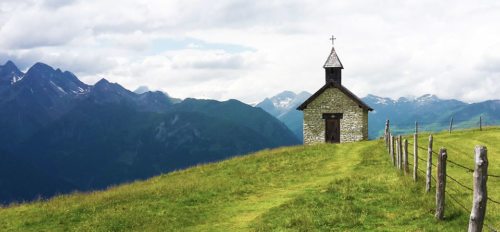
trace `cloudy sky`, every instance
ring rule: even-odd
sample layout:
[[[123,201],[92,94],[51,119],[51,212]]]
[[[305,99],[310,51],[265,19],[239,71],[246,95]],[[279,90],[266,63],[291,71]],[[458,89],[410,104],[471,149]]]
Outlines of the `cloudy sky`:
[[[335,1],[313,0],[272,0],[258,1],[236,0],[157,0],[153,1],[69,0],[1,0],[0,5],[0,64],[12,59],[23,71],[39,60],[54,67],[74,72],[84,83],[93,84],[103,77],[133,90],[140,85],[146,85],[153,89],[165,91],[176,97],[191,97],[223,100],[233,98],[249,103],[254,103],[285,90],[315,92],[324,82],[323,65],[331,48],[330,35],[336,35],[335,47],[344,66],[343,84],[359,96],[370,94],[395,98],[402,96],[417,96],[431,92],[443,98],[456,98],[469,102],[500,98],[500,1],[422,0],[349,0]]]

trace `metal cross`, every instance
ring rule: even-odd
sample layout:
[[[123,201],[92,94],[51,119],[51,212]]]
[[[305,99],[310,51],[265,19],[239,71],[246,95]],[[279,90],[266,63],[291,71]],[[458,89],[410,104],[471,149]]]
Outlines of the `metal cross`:
[[[336,38],[332,35],[333,36],[329,39],[332,41],[332,45],[334,45],[334,41]]]

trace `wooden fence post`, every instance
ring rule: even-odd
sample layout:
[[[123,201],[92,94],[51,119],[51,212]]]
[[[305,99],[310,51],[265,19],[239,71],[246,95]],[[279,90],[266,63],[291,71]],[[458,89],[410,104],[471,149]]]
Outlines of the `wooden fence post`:
[[[483,146],[475,146],[475,168],[473,176],[473,185],[474,189],[473,194],[473,204],[470,216],[468,232],[478,232],[482,231],[483,223],[484,221],[487,203],[487,173],[488,165],[487,152],[487,148]]]
[[[405,175],[408,174],[409,170],[408,163],[408,140],[406,139],[404,139],[404,143],[403,160],[403,168]]]
[[[418,173],[417,175],[418,169],[418,133],[415,133],[414,136],[414,154],[413,165],[414,163],[413,172],[413,178],[415,182],[416,182],[418,178]]]
[[[436,195],[436,210],[435,215],[436,219],[440,220],[444,220],[445,198],[446,176],[446,168],[447,152],[446,148],[441,148],[439,154],[437,165],[437,172]]]
[[[394,149],[394,139],[395,139],[393,135],[391,133],[390,136],[390,153],[393,165],[394,166],[396,166],[395,154]]]
[[[396,149],[396,166],[399,170],[400,168],[400,144],[399,137],[400,136],[396,137],[396,145],[395,143]]]
[[[403,145],[402,146],[403,141],[402,137],[400,134],[398,139],[399,143],[399,156],[398,160],[399,162],[398,166],[401,171],[402,169],[402,164],[403,160],[402,162]]]
[[[480,116],[479,127],[480,131],[482,131],[482,116]]]
[[[453,117],[451,117],[449,129],[449,133],[451,134],[453,126]]]
[[[398,169],[401,170],[402,166],[403,165],[401,165],[403,161],[402,160],[403,156],[402,152],[403,154],[403,139],[401,135],[399,136],[398,137]]]
[[[389,120],[386,121],[386,122],[384,134],[385,141],[386,147],[388,149],[388,153],[390,151],[389,148],[389,135],[390,137],[389,130]]]
[[[432,164],[433,142],[433,136],[431,135],[429,136],[428,153],[427,163],[426,178],[426,192],[430,192],[431,187],[432,169]]]
[[[399,148],[399,137],[395,137],[395,143],[396,155],[395,153],[396,157],[395,157],[396,159],[396,166],[399,170],[399,151],[400,153]]]

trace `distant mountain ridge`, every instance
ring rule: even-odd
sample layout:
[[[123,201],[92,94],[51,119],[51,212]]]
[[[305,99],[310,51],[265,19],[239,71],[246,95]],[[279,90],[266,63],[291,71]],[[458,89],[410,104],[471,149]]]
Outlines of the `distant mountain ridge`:
[[[396,100],[380,97],[373,95],[369,95],[362,99],[376,110],[369,115],[369,129],[370,137],[374,138],[382,135],[386,119],[391,120],[391,124],[396,133],[407,133],[413,130],[415,122],[418,121],[422,130],[439,131],[448,127],[450,120],[453,116],[455,127],[459,127],[466,128],[479,126],[479,117],[483,118],[483,125],[490,125],[500,123],[500,100],[490,100],[471,104],[453,99],[441,99],[434,95],[427,94],[413,99],[407,98],[400,98]]]
[[[140,86],[135,90],[133,91],[134,93],[142,95],[143,94],[147,94],[149,92],[162,93],[168,97],[172,103],[178,103],[182,101],[182,99],[176,98],[171,97],[167,92],[157,91],[153,91],[148,88],[150,87],[144,86]]]
[[[312,95],[304,91],[299,93],[295,93],[291,91],[284,91],[270,98],[265,98],[262,102],[258,103],[255,107],[261,108],[275,117],[281,121],[288,126],[291,131],[295,134],[298,139],[303,140],[303,115],[301,111],[296,110],[296,108]]]
[[[436,131],[444,129],[449,125],[450,119],[453,116],[456,127],[466,128],[478,126],[479,118],[481,116],[485,125],[490,124],[500,124],[500,100],[492,100],[470,104],[454,99],[441,99],[435,95],[427,94],[414,98],[401,97],[396,100],[389,98],[376,96],[370,94],[361,99],[375,110],[369,113],[369,138],[375,138],[382,135],[386,120],[390,119],[391,123],[391,127],[395,133],[408,133],[414,130],[415,121],[418,121],[421,129],[426,130]],[[273,97],[267,98],[256,106],[265,110],[286,124],[294,133],[298,138],[302,139],[303,113],[294,109],[311,95],[303,91],[301,94],[296,94],[290,91],[285,91]]]
[[[300,142],[284,124],[264,111],[235,100],[222,102],[192,99],[181,100],[171,98],[164,93],[147,91],[139,94],[130,91],[115,83],[102,79],[94,85],[88,85],[82,82],[71,72],[55,69],[43,63],[36,63],[24,74],[11,61],[0,67],[0,137],[0,157],[4,170],[16,170],[0,177],[0,203],[33,199],[38,196],[47,197],[59,193],[77,190],[81,191],[104,188],[111,185],[136,180],[202,163],[214,161],[263,149],[296,144]],[[43,184],[43,189],[38,185],[29,185],[35,181]]]

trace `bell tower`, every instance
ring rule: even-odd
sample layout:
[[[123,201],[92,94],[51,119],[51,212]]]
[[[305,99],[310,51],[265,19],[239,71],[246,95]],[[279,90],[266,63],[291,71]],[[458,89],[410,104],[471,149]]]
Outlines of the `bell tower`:
[[[336,38],[332,36],[333,37],[329,40],[332,40],[332,49],[330,54],[328,58],[323,67],[324,67],[325,71],[325,79],[326,83],[333,82],[337,83],[337,84],[341,85],[341,81],[342,77],[341,72],[343,68],[343,66],[339,59],[335,50],[333,46],[333,42]]]

